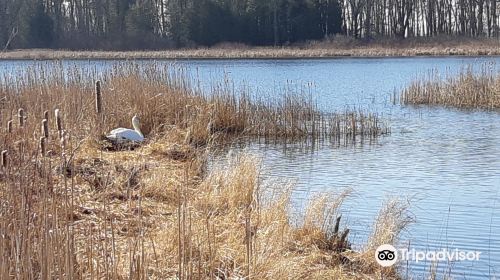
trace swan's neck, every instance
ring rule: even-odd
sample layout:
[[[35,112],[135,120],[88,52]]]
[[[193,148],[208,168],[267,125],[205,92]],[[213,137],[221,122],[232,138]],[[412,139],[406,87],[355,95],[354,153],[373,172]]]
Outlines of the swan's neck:
[[[144,137],[142,132],[141,131],[139,126],[135,123],[133,123],[133,127],[136,132],[142,137]]]

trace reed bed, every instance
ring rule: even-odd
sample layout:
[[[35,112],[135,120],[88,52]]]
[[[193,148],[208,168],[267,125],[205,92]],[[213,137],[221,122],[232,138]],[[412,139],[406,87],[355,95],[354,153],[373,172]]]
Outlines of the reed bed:
[[[227,164],[207,171],[207,160],[211,145],[216,144],[221,135],[267,135],[271,137],[298,137],[313,133],[314,119],[323,117],[307,104],[301,106],[295,97],[280,103],[253,102],[246,96],[220,91],[208,96],[195,92],[182,74],[153,65],[140,71],[136,64],[127,64],[115,68],[99,76],[99,82],[95,81],[97,73],[74,68],[64,69],[60,66],[37,66],[16,77],[4,77],[0,92],[2,99],[0,117],[5,132],[1,134],[0,207],[0,279],[240,279],[244,278],[265,279],[335,279],[398,278],[395,269],[383,269],[376,265],[373,255],[377,243],[392,242],[405,224],[406,208],[381,212],[380,221],[391,221],[391,227],[362,252],[352,252],[349,240],[349,229],[341,220],[340,206],[349,195],[349,191],[317,197],[312,201],[303,219],[296,224],[289,211],[291,186],[287,184],[268,185],[260,180],[259,160],[247,154],[231,156]],[[140,114],[147,140],[142,146],[110,152],[100,138],[112,127],[129,125],[129,118],[136,113]],[[334,124],[353,123],[360,119],[363,127],[376,127],[365,117],[346,115],[332,118]],[[353,131],[347,134],[347,127],[338,133],[360,136],[369,132]]]
[[[474,73],[472,67],[462,69],[458,76],[450,76],[444,79],[439,76],[437,72],[432,72],[427,79],[413,81],[408,87],[401,92],[400,99],[401,103],[405,105],[411,104],[418,105],[438,105],[468,109],[479,109],[494,110],[500,108],[500,76],[491,66],[483,65],[479,73]]]
[[[190,49],[176,49],[153,51],[76,51],[39,49],[21,50],[14,50],[0,53],[0,59],[53,59],[178,59],[275,59],[308,58],[355,57],[382,57],[395,56],[402,57],[425,56],[463,56],[500,55],[500,50],[498,40],[486,38],[482,39],[478,38],[419,38],[400,40],[386,39],[360,40],[339,36],[332,39],[305,43],[299,45],[278,47],[256,47],[230,43],[223,43],[210,48],[202,47]]]
[[[8,109],[12,110],[16,107],[35,109],[29,113],[42,117],[45,110],[51,111],[58,109],[65,113],[66,123],[79,127],[68,127],[67,130],[76,130],[84,135],[102,133],[118,125],[128,126],[131,112],[139,114],[145,134],[154,133],[173,125],[188,129],[187,141],[200,145],[206,144],[212,138],[223,135],[237,135],[281,139],[300,139],[307,137],[334,139],[341,137],[358,138],[374,138],[391,132],[388,125],[375,114],[358,110],[348,110],[344,112],[327,115],[320,111],[309,93],[301,92],[285,92],[274,97],[253,97],[246,91],[237,92],[227,83],[215,86],[209,95],[193,89],[192,83],[182,68],[174,68],[156,63],[152,63],[142,66],[132,63],[119,64],[101,74],[96,89],[90,81],[94,81],[98,70],[83,70],[76,68],[65,69],[58,63],[38,64],[18,75],[4,77],[0,94],[16,106]],[[102,89],[106,94],[101,94],[101,81],[106,81]],[[10,118],[13,113],[7,112],[6,118]],[[96,92],[94,96],[88,92]]]

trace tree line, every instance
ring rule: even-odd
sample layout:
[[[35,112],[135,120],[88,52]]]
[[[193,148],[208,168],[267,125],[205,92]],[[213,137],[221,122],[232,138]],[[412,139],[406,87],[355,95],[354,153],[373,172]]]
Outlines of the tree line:
[[[224,42],[234,42],[252,45],[283,45],[310,40],[316,40],[340,34],[356,38],[368,39],[382,37],[400,38],[441,36],[499,37],[499,20],[497,0],[0,0],[0,48],[57,48],[80,49],[151,49],[202,46],[210,46]]]
[[[352,36],[369,38],[376,36],[404,38],[408,37],[428,37],[444,35],[449,36],[492,37],[498,37],[499,33],[498,0],[340,0],[342,8],[343,33]]]

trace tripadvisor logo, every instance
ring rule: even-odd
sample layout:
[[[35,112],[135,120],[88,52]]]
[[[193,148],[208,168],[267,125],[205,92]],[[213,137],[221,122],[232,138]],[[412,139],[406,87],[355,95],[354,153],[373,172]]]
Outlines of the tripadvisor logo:
[[[387,244],[385,244],[378,247],[375,253],[375,258],[378,264],[384,267],[388,267],[394,265],[397,261],[397,256],[398,252],[397,252],[396,248],[391,245]]]
[[[393,246],[389,244],[383,244],[376,249],[375,254],[375,258],[378,264],[384,267],[388,267],[394,265],[398,260],[407,261],[413,261],[417,263],[424,261],[478,261],[480,258],[481,252],[475,251],[464,251],[457,249],[451,250],[443,249],[436,251],[420,251],[413,249],[409,250],[405,249],[398,250]]]

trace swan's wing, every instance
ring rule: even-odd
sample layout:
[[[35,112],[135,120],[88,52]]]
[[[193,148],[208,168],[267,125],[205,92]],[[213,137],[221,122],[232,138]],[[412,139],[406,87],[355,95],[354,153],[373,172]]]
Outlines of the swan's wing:
[[[116,135],[117,135],[125,131],[129,130],[131,129],[123,128],[115,128],[117,129],[112,129],[114,130],[110,131],[109,136]]]
[[[136,131],[131,129],[122,128],[118,128],[113,130],[112,130],[108,136],[107,134],[107,138],[113,140],[120,142],[127,141],[129,141],[142,142],[145,138]]]

